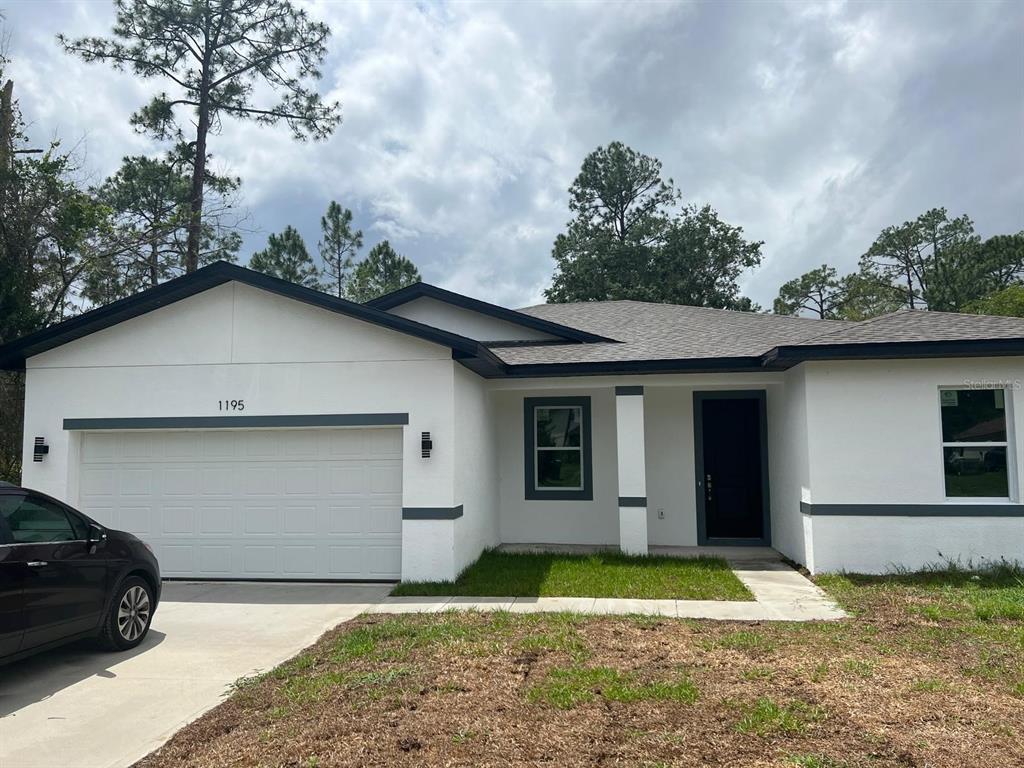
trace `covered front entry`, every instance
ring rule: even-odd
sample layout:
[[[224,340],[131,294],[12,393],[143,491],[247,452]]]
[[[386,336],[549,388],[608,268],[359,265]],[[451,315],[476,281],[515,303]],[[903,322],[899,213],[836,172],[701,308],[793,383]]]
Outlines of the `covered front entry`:
[[[401,576],[402,476],[402,428],[361,429],[232,429],[101,432],[85,432],[81,434],[79,472],[79,505],[82,510],[105,525],[135,533],[154,548],[165,577],[216,579],[244,579],[391,580]]]
[[[765,392],[761,390],[707,391],[694,393],[697,532],[699,545],[766,545],[770,543],[766,410]]]

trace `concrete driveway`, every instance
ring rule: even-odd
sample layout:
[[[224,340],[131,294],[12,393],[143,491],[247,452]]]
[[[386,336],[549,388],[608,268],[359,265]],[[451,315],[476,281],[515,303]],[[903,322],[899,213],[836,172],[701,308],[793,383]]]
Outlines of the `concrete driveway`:
[[[273,667],[315,641],[325,630],[352,618],[387,595],[389,585],[210,583],[168,583],[164,585],[163,598],[146,641],[131,653],[111,654],[81,644],[60,649],[0,668],[0,767],[5,768],[108,768],[128,766],[166,741],[174,732],[220,702],[232,681]]]

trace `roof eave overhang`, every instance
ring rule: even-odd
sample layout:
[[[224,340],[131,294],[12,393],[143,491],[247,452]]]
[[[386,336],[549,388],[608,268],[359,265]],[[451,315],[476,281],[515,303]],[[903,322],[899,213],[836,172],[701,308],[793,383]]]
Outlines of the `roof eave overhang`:
[[[780,346],[770,351],[762,358],[766,367],[785,369],[807,361],[890,359],[915,359],[967,357],[990,357],[1024,355],[1024,338],[1005,339],[954,340],[934,341],[855,343],[849,344]]]
[[[766,370],[758,357],[732,357],[728,358],[665,359],[626,361],[614,361],[505,365],[504,378],[533,378],[613,375],[676,373],[729,373],[758,372]]]

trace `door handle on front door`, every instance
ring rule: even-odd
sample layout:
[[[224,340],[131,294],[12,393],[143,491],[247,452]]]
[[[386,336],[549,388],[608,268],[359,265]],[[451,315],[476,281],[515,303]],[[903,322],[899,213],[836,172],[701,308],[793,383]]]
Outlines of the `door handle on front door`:
[[[31,561],[26,563],[28,567],[43,567],[48,565],[48,562],[44,561]]]
[[[712,476],[709,474],[707,474],[705,480],[706,478],[706,500],[710,503],[712,500],[712,493],[713,489],[712,484]]]

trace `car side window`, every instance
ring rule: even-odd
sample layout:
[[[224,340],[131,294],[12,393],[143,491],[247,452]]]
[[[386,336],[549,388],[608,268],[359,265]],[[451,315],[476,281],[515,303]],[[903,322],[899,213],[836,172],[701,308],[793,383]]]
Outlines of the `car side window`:
[[[73,530],[75,540],[86,540],[88,536],[88,526],[85,520],[70,510],[64,509],[65,513],[69,520]]]
[[[13,495],[4,495],[0,500],[0,515],[5,519],[13,543],[40,543],[73,541],[79,538],[63,508],[44,499],[29,496]]]
[[[12,543],[12,541],[8,531],[6,521],[4,517],[0,514],[0,545],[7,545]],[[3,503],[3,497],[0,495],[0,509],[2,509]]]

